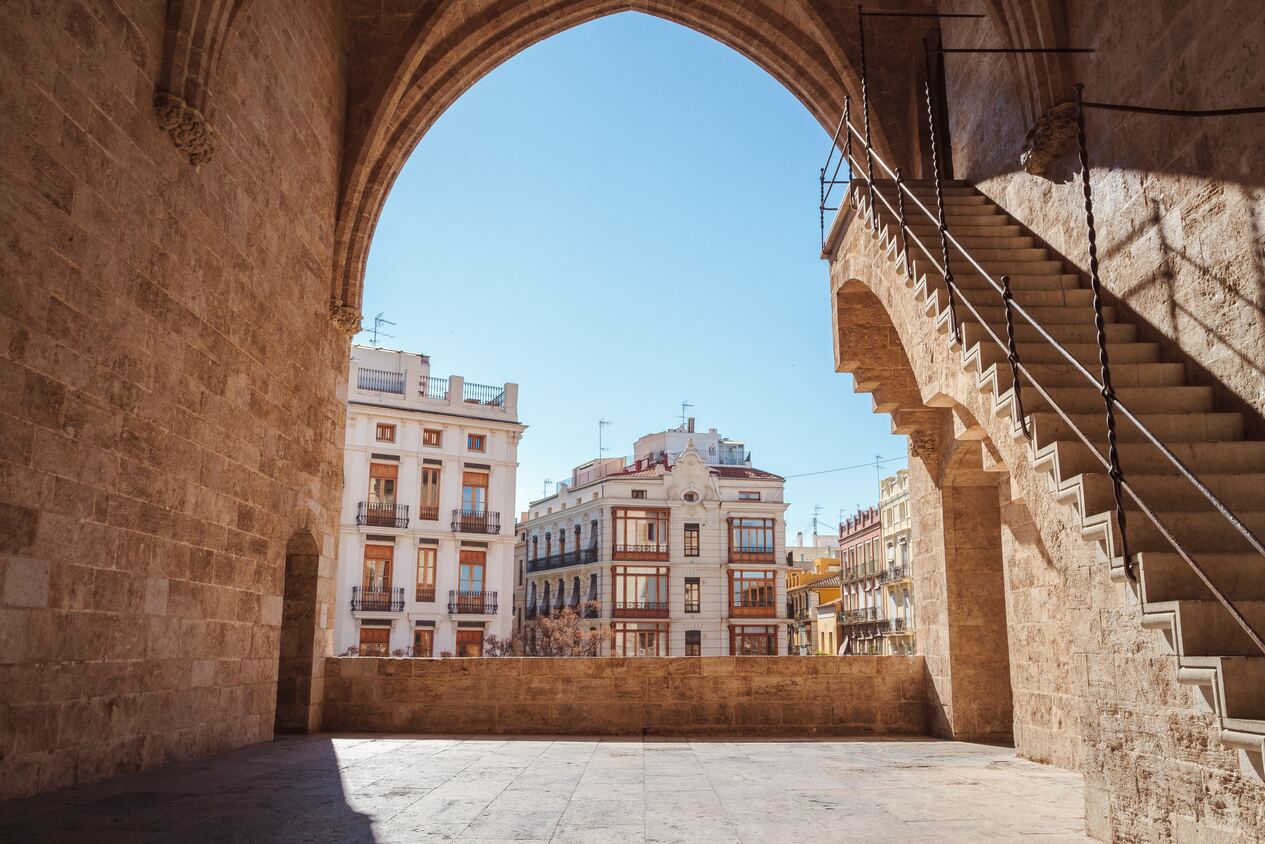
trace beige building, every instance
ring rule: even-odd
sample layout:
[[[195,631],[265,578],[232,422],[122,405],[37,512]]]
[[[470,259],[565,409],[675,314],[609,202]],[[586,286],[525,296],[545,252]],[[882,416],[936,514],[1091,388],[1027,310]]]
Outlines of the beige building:
[[[786,625],[783,478],[752,467],[746,455],[726,448],[714,429],[696,440],[683,428],[641,438],[633,463],[619,457],[580,464],[555,494],[533,502],[519,532],[526,551],[524,608],[525,634],[530,642],[532,620],[569,607],[591,617],[593,628],[609,624],[612,653],[629,656],[778,654]],[[676,439],[684,446],[678,455],[661,446]]]
[[[907,470],[901,469],[895,475],[881,480],[879,508],[881,513],[884,554],[884,566],[879,576],[881,616],[884,622],[882,653],[893,655],[915,654],[914,605],[911,547],[911,521],[909,509],[909,482]]]
[[[334,652],[376,656],[404,653],[420,656],[480,656],[486,635],[506,636],[510,632],[514,536],[508,520],[514,511],[517,447],[525,427],[517,420],[517,384],[488,386],[466,383],[461,376],[434,377],[426,355],[357,346],[351,348],[344,458],[344,494],[340,529]]]

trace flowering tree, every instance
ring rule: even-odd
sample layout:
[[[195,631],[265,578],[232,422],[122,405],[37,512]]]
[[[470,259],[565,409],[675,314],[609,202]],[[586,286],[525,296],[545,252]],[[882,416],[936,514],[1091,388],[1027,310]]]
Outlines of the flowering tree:
[[[529,635],[525,637],[514,635],[506,637],[488,636],[485,641],[484,655],[490,657],[509,656],[596,657],[601,655],[603,644],[612,640],[612,634],[602,623],[594,624],[584,617],[589,608],[596,609],[596,603],[590,603],[579,609],[566,608],[538,619]]]

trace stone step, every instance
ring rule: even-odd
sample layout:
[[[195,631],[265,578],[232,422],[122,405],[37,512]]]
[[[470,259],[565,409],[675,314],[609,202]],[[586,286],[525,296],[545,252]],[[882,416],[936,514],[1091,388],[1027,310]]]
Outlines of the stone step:
[[[1034,305],[1030,303],[1023,308],[1037,324],[1050,328],[1056,325],[1084,325],[1093,326],[1094,320],[1092,309],[1079,304]],[[967,291],[966,298],[974,307],[975,311],[991,325],[1005,326],[1005,308],[1000,302],[996,302],[996,295],[991,302],[978,296],[973,296]],[[1108,305],[1103,307],[1104,320],[1109,324],[1118,324],[1115,306]],[[1032,325],[1015,313],[1013,320],[1016,328],[1026,325]],[[959,309],[965,310],[964,306],[959,303]]]
[[[1126,472],[1126,481],[1150,507],[1173,511],[1213,512],[1213,505],[1188,479],[1174,474],[1147,474],[1139,472]],[[1265,488],[1265,473],[1244,472],[1210,474],[1198,477],[1227,506],[1235,513],[1260,508],[1262,504],[1261,490]],[[1104,471],[1069,477],[1058,482],[1060,501],[1071,496],[1077,500],[1085,513],[1105,512],[1114,508],[1114,495],[1111,481]],[[1130,512],[1138,509],[1138,505],[1126,494],[1125,498],[1126,510]],[[1264,559],[1258,561],[1264,576],[1265,563]],[[1265,575],[1261,586],[1265,590]]]
[[[1242,414],[1231,412],[1199,413],[1149,413],[1143,421],[1156,437],[1170,446],[1174,443],[1196,443],[1242,441],[1244,422]],[[1038,452],[1057,442],[1080,439],[1057,414],[1049,410],[1036,410],[1029,414],[1029,428]],[[1068,417],[1092,442],[1101,446],[1107,442],[1104,412],[1068,413]],[[1134,426],[1117,417],[1117,436],[1119,441],[1126,443],[1146,442],[1141,434]],[[1121,464],[1129,471],[1128,465],[1122,455]]]
[[[976,249],[1026,249],[1039,248],[1034,237],[1020,234],[1016,225],[1016,233],[998,233],[994,235],[960,235],[955,233],[955,239],[974,255]],[[911,256],[922,254],[916,244],[915,237],[920,238],[932,253],[938,256],[941,250],[939,238],[934,229],[930,232],[915,232],[911,227],[908,233],[909,249]],[[886,242],[900,244],[900,227],[889,222],[884,224],[883,234]]]
[[[1227,440],[1212,442],[1166,442],[1167,446],[1178,459],[1201,475],[1238,472],[1265,473],[1265,442],[1253,440]],[[1035,458],[1039,468],[1056,471],[1059,478],[1068,478],[1078,474],[1104,472],[1103,465],[1081,441],[1068,439],[1039,448]],[[1176,484],[1179,479],[1173,464],[1150,443],[1131,441],[1120,443],[1120,462],[1126,473],[1170,474]],[[1099,453],[1104,453],[1105,434],[1099,441]],[[1098,427],[1104,425],[1100,416]]]
[[[1186,561],[1173,551],[1147,551],[1137,554],[1142,594],[1145,603],[1188,599],[1209,600],[1214,598],[1208,588]],[[1262,557],[1256,553],[1204,553],[1191,556],[1222,593],[1234,600],[1265,600],[1265,579],[1262,575]]]
[[[1042,327],[1062,345],[1097,343],[1097,328],[1091,324],[1046,324]],[[978,342],[993,343],[992,339],[965,307],[958,305],[957,313],[965,347],[969,348]],[[1131,323],[1107,323],[1104,328],[1108,344],[1117,343],[1131,343],[1137,339],[1137,327]],[[1048,344],[1034,326],[1017,322],[1013,328],[1017,344]],[[990,320],[989,324],[997,336],[1004,342],[1007,336],[1004,320]],[[948,332],[948,309],[944,308],[937,317],[937,322],[942,332]],[[1097,359],[1096,347],[1093,355]],[[1020,359],[1028,360],[1026,356]]]
[[[1033,273],[1010,273],[1011,289],[1018,301],[1021,291],[1029,289],[1081,289],[1080,280],[1076,274],[1044,271]],[[991,280],[980,274],[972,268],[964,268],[963,272],[954,271],[954,283],[965,289],[976,289],[992,291],[990,296],[999,297],[998,289],[992,285],[995,280],[1000,287],[999,278]],[[944,289],[943,276],[924,258],[916,257],[912,260],[915,277],[921,280],[928,289]]]
[[[966,242],[963,238],[988,239],[1000,237],[1025,236],[1023,228],[1017,224],[1011,223],[1002,224],[991,223],[976,226],[966,225],[955,227],[952,232],[953,236],[969,248],[971,244]],[[923,222],[911,219],[907,220],[908,228],[929,243],[939,247],[939,239],[938,226],[932,221]],[[880,215],[886,224],[890,223]]]
[[[1142,624],[1145,628],[1163,630],[1181,656],[1221,656],[1256,657],[1261,653],[1241,627],[1219,602],[1211,600],[1182,600],[1147,604],[1142,615]],[[1265,628],[1265,601],[1235,601],[1236,606],[1251,626],[1258,631]]]
[[[1152,363],[1126,363],[1112,361],[1112,373],[1113,383],[1117,388],[1181,386],[1185,384],[1185,367],[1179,363],[1158,362]],[[1084,375],[1069,364],[1037,364],[1024,361],[1025,367],[1034,379],[1044,388],[1089,385]],[[1012,386],[1012,376],[1008,361],[1004,357],[979,376],[982,384],[986,379],[996,382],[998,393],[1008,392]],[[1097,372],[1096,366],[1089,371],[1096,376]],[[1031,389],[1025,380],[1025,390]]]
[[[1234,528],[1221,513],[1210,508],[1202,512],[1190,511],[1170,511],[1156,512],[1156,516],[1187,552],[1193,554],[1197,551],[1231,553],[1250,553],[1254,550],[1249,540]],[[1149,551],[1171,552],[1173,547],[1153,521],[1143,513],[1126,509],[1128,516],[1128,535],[1131,551],[1138,553]],[[1240,509],[1234,513],[1242,524],[1258,536],[1265,536],[1265,511]],[[1108,520],[1114,524],[1114,504],[1110,510],[1087,516],[1082,524],[1089,529]],[[1148,501],[1153,508],[1164,505],[1163,501]]]
[[[1150,413],[1198,413],[1211,411],[1213,404],[1212,388],[1199,386],[1168,386],[1164,387],[1116,387],[1118,401],[1146,421]],[[1099,411],[1105,413],[1103,396],[1091,385],[1052,387],[1042,384],[1065,413],[1091,413]],[[1035,389],[1025,389],[1023,393],[1023,403],[1026,414],[1050,406],[1048,400]],[[996,399],[996,408],[1009,410],[1014,391],[1008,390]]]

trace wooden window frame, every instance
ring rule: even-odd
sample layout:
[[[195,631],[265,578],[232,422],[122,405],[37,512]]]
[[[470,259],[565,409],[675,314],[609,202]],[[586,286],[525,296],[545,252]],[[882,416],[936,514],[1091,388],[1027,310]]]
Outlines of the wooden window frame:
[[[360,656],[386,657],[390,655],[390,627],[379,625],[366,625],[362,624],[358,632],[358,652]],[[372,634],[366,638],[366,633]]]
[[[687,630],[685,634],[684,656],[701,656],[701,630]]]
[[[394,424],[377,422],[375,429],[375,438],[376,442],[395,443],[397,440],[397,426]],[[384,433],[388,433],[388,436],[383,436]]]
[[[485,632],[483,628],[457,628],[456,632],[455,649],[455,655],[459,657],[466,656],[474,656],[481,657],[483,654]],[[478,654],[464,654],[462,651],[463,644],[469,645],[471,640],[476,634],[478,638],[477,642]],[[467,640],[463,643],[463,639]]]
[[[778,656],[778,625],[762,625],[730,624],[728,627],[730,643],[730,656]],[[757,653],[743,653],[742,649],[747,638],[756,641],[763,640]]]
[[[767,562],[775,562],[776,542],[776,518],[736,516],[728,518],[729,548],[729,562],[734,563]],[[767,544],[746,543],[745,535],[757,532],[767,536]]]
[[[670,618],[670,570],[668,566],[620,565],[612,565],[611,570],[611,618]],[[627,600],[628,591],[627,584],[630,580],[635,583],[643,579],[656,581],[654,592],[656,600]],[[624,586],[624,600],[620,599],[621,586]]]
[[[443,432],[442,429],[438,429],[424,428],[422,435],[422,445],[428,447],[433,447],[438,448],[442,447]]]
[[[640,500],[647,498],[647,493],[645,489],[632,489],[630,494],[630,498]]]
[[[434,628],[428,627],[415,627],[413,633],[413,657],[429,658],[434,656]]]
[[[683,528],[683,551],[685,557],[699,557],[701,554],[701,528],[699,523],[686,523]]]
[[[440,500],[442,492],[442,467],[424,465],[421,469],[421,479],[419,492],[418,519],[426,521],[435,521],[439,520]],[[428,476],[434,478],[434,484],[427,484]],[[427,493],[429,489],[434,489],[434,495],[429,497]]]
[[[648,508],[614,507],[612,511],[613,538],[612,559],[628,561],[668,561],[670,557],[670,510],[666,508]],[[620,538],[627,538],[628,523],[644,522],[654,525],[655,544],[621,543]],[[621,525],[626,529],[621,534]],[[628,514],[645,514],[633,516]]]
[[[481,453],[486,453],[487,439],[487,434],[479,434],[467,433],[467,451]],[[475,444],[477,441],[477,448]]]
[[[701,578],[697,577],[685,577],[683,587],[683,612],[691,614],[701,613]]]
[[[425,603],[434,602],[436,597],[436,586],[438,547],[433,545],[418,545],[417,566],[416,601]]]
[[[777,581],[776,572],[772,570],[744,569],[731,569],[728,573],[728,600],[730,617],[777,618]]]
[[[670,624],[654,622],[613,622],[611,626],[612,634],[611,653],[615,656],[633,657],[650,656],[670,656]],[[628,652],[628,641],[632,636],[634,643],[641,634],[654,634],[654,653],[637,653],[641,649],[635,644],[631,656]]]
[[[738,499],[736,500],[747,502],[760,502],[762,498],[760,491],[746,490],[740,490],[738,493]]]

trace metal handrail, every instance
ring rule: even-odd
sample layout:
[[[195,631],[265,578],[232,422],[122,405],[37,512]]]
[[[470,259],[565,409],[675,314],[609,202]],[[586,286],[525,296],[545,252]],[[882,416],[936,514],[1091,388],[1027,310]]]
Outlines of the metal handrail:
[[[1265,557],[1265,546],[1219,497],[1118,398],[1114,398],[1113,407],[1214,507],[1259,554]],[[1125,478],[1118,479],[1121,488],[1131,499],[1246,633],[1256,647],[1265,653],[1265,643],[1234,603],[1215,585],[1205,571],[1189,554]],[[1058,405],[1024,363],[1012,359],[1012,365],[1046,401],[1048,405],[1084,444],[1115,480],[1112,463]],[[1007,308],[1022,319],[1100,393],[1109,389],[1087,369],[1022,306],[1011,299]],[[953,287],[960,302],[966,307],[993,342],[1010,356],[1009,343],[1002,340],[961,289],[954,283],[915,232],[909,231],[908,235],[946,281],[946,289]],[[979,263],[951,232],[944,228],[941,232],[945,240],[956,248],[961,255],[1006,301],[1010,281],[1000,282]],[[940,227],[940,221],[876,151],[870,149],[871,160],[879,165],[927,218]],[[845,137],[849,142],[852,135],[864,142],[864,134],[845,116],[840,125],[847,130]],[[871,183],[869,187],[895,217],[900,217],[897,210]],[[844,151],[850,170],[860,163],[849,153]],[[1137,578],[1126,562],[1126,572],[1132,580]],[[877,217],[877,209],[871,204],[870,214]],[[1015,388],[1018,393],[1019,383],[1016,379]]]

